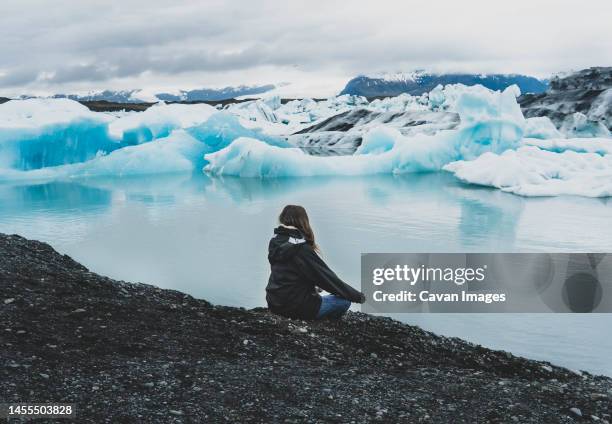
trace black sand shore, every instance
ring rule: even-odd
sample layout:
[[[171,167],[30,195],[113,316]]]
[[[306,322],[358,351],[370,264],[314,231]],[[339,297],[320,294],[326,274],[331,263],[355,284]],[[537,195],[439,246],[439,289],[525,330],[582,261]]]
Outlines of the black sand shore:
[[[612,379],[573,372],[549,364],[520,358],[505,352],[494,351],[456,339],[441,337],[387,318],[351,313],[341,322],[306,322],[279,318],[262,309],[253,310],[216,306],[185,294],[148,285],[126,283],[99,276],[43,243],[0,234],[0,401],[76,403],[79,422],[336,422],[341,423],[392,422],[478,423],[482,422],[553,423],[597,421],[604,424],[612,419]],[[203,274],[203,283],[215,276]]]

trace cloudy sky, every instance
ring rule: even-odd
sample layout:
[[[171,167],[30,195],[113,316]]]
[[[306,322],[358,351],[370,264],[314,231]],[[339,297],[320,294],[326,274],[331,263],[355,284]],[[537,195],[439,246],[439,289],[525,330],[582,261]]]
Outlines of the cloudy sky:
[[[184,0],[62,1],[2,0],[0,7],[0,95],[43,94],[62,92],[86,92],[90,90],[140,88],[155,91],[247,84],[291,82],[305,90],[340,90],[349,77],[364,73],[393,72],[414,70],[525,73],[540,76],[597,65],[612,65],[612,1],[518,0],[338,1],[331,0],[289,1],[194,1]]]

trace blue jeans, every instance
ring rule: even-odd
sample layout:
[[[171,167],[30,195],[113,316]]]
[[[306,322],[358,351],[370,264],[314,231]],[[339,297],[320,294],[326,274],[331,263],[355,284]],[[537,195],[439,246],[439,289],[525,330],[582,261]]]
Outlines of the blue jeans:
[[[333,295],[327,295],[325,296],[321,296],[322,302],[318,313],[315,319],[338,319],[342,317],[350,307],[351,302],[343,298]]]

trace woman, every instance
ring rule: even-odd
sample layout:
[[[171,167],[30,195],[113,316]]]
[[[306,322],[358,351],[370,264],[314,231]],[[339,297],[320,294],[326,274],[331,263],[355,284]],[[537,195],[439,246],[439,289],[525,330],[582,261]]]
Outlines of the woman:
[[[351,302],[363,303],[365,299],[364,295],[343,282],[325,263],[318,254],[319,250],[305,210],[302,206],[289,205],[284,208],[279,217],[280,225],[274,230],[275,236],[270,240],[268,257],[271,267],[271,273],[266,290],[266,298],[269,309],[273,312],[290,318],[307,319],[338,319],[349,309]],[[332,294],[327,296],[319,296],[318,287]]]

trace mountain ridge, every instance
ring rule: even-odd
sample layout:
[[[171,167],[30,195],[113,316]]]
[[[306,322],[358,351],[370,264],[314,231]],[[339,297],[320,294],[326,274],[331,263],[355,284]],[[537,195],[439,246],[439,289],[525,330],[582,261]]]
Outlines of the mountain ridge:
[[[417,71],[409,73],[382,74],[368,75],[359,75],[348,82],[340,94],[360,95],[368,98],[379,97],[392,97],[404,93],[412,95],[421,95],[432,90],[438,85],[456,84],[473,85],[479,84],[493,90],[502,90],[513,84],[517,84],[523,93],[542,93],[548,88],[548,81],[538,79],[534,77],[520,74],[477,74],[457,73],[439,74],[422,71]]]
[[[103,101],[118,103],[132,103],[155,102],[159,101],[174,102],[221,101],[231,99],[242,96],[261,94],[274,89],[277,85],[271,84],[247,86],[249,85],[228,86],[221,88],[203,88],[188,90],[180,90],[176,93],[168,92],[162,92],[151,94],[146,94],[140,89],[116,90],[105,90],[83,94],[57,94],[50,96],[53,98],[67,98],[78,101],[90,102]]]

